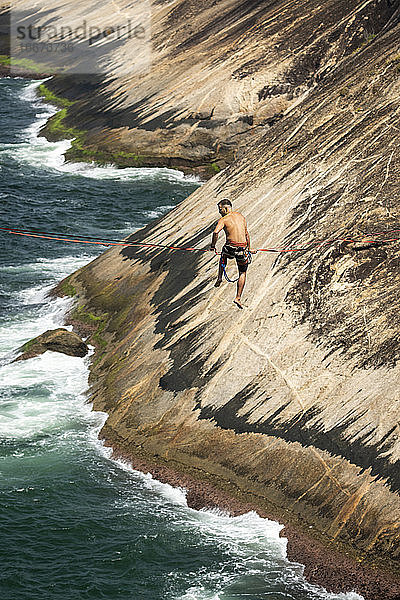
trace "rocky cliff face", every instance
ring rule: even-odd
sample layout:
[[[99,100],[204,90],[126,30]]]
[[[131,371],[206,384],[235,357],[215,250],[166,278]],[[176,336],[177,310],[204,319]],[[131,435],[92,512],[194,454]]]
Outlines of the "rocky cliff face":
[[[110,413],[102,435],[121,452],[166,464],[246,497],[283,520],[313,531],[315,536],[359,558],[398,573],[400,508],[399,493],[400,430],[399,343],[399,244],[395,242],[362,243],[372,233],[389,232],[377,239],[399,238],[399,115],[400,107],[398,2],[291,2],[275,3],[223,1],[205,5],[200,2],[155,3],[154,67],[136,87],[134,80],[102,82],[88,139],[100,146],[112,143],[134,145],[166,165],[172,157],[200,165],[217,158],[230,163],[235,153],[240,157],[165,217],[133,235],[131,241],[206,247],[217,216],[215,202],[227,196],[247,218],[253,248],[296,246],[302,250],[288,253],[257,253],[249,271],[244,312],[232,305],[234,290],[227,284],[214,289],[217,264],[213,254],[130,247],[110,250],[69,279],[77,293],[77,309],[71,319],[82,326],[82,314],[96,314],[101,325],[92,339],[98,347],[92,366],[91,389],[95,408]],[[94,111],[94,99],[86,98],[77,103],[69,118],[78,121]],[[315,241],[339,238],[347,241],[314,245]],[[378,590],[374,598],[397,597]]]
[[[274,122],[304,99],[317,84],[334,71],[342,61],[367,44],[391,22],[397,5],[389,0],[306,2],[249,0],[241,3],[236,0],[218,0],[211,3],[200,0],[157,0],[143,3],[151,8],[151,46],[149,50],[150,68],[137,74],[133,65],[138,56],[134,40],[127,40],[125,47],[115,47],[113,36],[101,42],[108,68],[105,76],[57,77],[49,84],[53,91],[78,101],[68,109],[65,125],[78,127],[85,132],[84,144],[68,154],[75,159],[86,159],[90,153],[98,160],[113,160],[123,165],[180,167],[210,176],[245,153],[248,143],[260,133],[265,133]],[[97,3],[89,3],[84,13],[74,0],[53,2],[51,11],[35,11],[28,21],[38,27],[65,21],[72,27],[81,25],[83,16],[89,24],[97,15]],[[102,22],[107,25],[117,9],[121,15],[129,14],[131,2],[120,0],[116,3],[105,3],[102,9]],[[13,15],[17,18],[19,4],[22,23],[26,18],[26,2],[13,2]],[[47,127],[47,135],[58,134]],[[43,51],[37,60],[45,60]]]

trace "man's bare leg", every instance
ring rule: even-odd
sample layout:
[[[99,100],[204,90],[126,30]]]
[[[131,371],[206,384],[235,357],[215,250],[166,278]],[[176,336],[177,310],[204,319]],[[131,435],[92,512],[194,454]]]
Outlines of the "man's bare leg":
[[[219,287],[221,285],[223,276],[223,266],[222,256],[219,262],[219,267],[217,280],[214,285],[215,287]]]
[[[241,296],[245,285],[246,279],[246,272],[242,272],[239,276],[237,283],[237,294],[235,299],[234,302],[238,307],[242,309],[243,307],[242,303],[241,302]]]

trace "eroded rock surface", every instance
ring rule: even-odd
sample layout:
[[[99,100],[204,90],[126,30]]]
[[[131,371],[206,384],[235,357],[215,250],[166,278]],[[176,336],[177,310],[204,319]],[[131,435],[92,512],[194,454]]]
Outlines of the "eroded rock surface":
[[[217,265],[212,253],[191,253],[143,248],[111,249],[70,279],[78,293],[78,312],[88,310],[102,317],[101,341],[90,377],[95,407],[110,413],[102,433],[114,447],[131,456],[142,456],[209,480],[237,494],[247,494],[253,502],[283,520],[312,530],[315,536],[359,559],[398,572],[400,526],[399,471],[400,448],[399,325],[399,245],[396,241],[400,222],[398,141],[400,102],[398,42],[400,29],[392,19],[370,43],[345,58],[339,56],[330,73],[269,130],[259,130],[244,157],[218,175],[163,218],[134,234],[130,240],[207,247],[216,218],[215,203],[226,196],[247,216],[253,248],[298,246],[299,252],[257,254],[249,272],[244,311],[238,311],[232,303],[234,289],[227,284],[216,290],[213,286]],[[359,582],[349,581],[349,588],[357,588],[369,598],[395,598],[398,593],[375,590],[373,595]],[[379,233],[378,243],[369,243],[371,233]],[[340,243],[316,243],[338,238],[346,240]]]
[[[112,249],[70,278],[78,302],[71,323],[90,315],[91,341],[97,348],[91,371],[91,390],[95,408],[110,413],[101,435],[123,455],[161,464],[209,482],[245,499],[282,521],[311,533],[322,543],[399,577],[400,463],[399,285],[400,159],[399,7],[397,2],[247,2],[219,1],[211,3],[185,1],[154,3],[153,69],[139,80],[134,77],[82,82],[57,79],[53,88],[78,99],[67,119],[88,129],[87,143],[106,152],[111,148],[137,152],[146,164],[203,166],[214,160],[221,166],[236,160],[170,213],[132,236],[131,241],[207,247],[216,218],[215,202],[227,196],[247,216],[253,248],[299,249],[295,252],[257,253],[249,272],[244,312],[234,308],[232,286],[213,287],[217,266],[213,253],[191,253],[145,248]],[[349,580],[348,585],[374,600],[399,598],[399,587],[389,590],[379,585],[372,591],[362,581]]]
[[[70,356],[83,357],[87,355],[88,351],[88,347],[76,333],[67,330],[63,328],[59,328],[55,330],[49,330],[24,344],[19,350],[23,353],[17,357],[14,362],[30,359],[40,355],[49,350],[55,352],[63,353]]]
[[[128,40],[123,48],[114,48],[111,38],[101,41],[110,72],[103,76],[57,77],[46,84],[60,94],[77,101],[69,109],[65,124],[85,130],[84,148],[75,146],[67,154],[70,158],[87,160],[90,155],[102,161],[113,160],[121,165],[178,167],[198,171],[209,176],[246,153],[248,145],[254,138],[266,131],[341,66],[342,62],[367,45],[395,18],[396,3],[380,0],[362,2],[355,0],[300,1],[218,0],[211,3],[204,0],[176,0],[172,2],[157,0],[147,3],[151,8],[151,31],[150,66],[146,72],[135,73],[133,65],[137,57],[136,39]],[[74,1],[55,0],[51,7],[51,18],[55,20],[68,14],[68,26],[73,28],[82,25],[82,7]],[[49,24],[49,11],[37,11],[28,21],[37,28]],[[105,26],[112,22],[116,8],[113,2],[101,7]],[[13,2],[13,17],[18,20],[18,7],[21,6],[21,21],[26,16],[26,8],[22,0]],[[95,2],[86,7],[85,17],[88,23],[99,8]],[[120,15],[129,14],[129,0],[118,0]],[[47,127],[44,132],[50,139],[57,139],[57,128]],[[81,58],[86,55],[82,47]]]

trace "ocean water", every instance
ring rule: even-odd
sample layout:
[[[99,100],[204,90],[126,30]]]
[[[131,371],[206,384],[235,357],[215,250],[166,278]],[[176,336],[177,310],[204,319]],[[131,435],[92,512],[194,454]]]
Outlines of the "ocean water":
[[[33,336],[60,325],[71,300],[50,298],[46,295],[55,283],[95,257],[102,248],[19,237],[0,232],[0,599],[5,600],[163,600],[358,600],[358,594],[328,594],[325,590],[309,585],[304,579],[302,566],[286,560],[286,540],[278,536],[282,525],[260,518],[255,512],[233,518],[219,511],[194,511],[187,506],[184,490],[172,488],[113,459],[96,437],[107,415],[93,412],[86,399],[89,360],[49,353],[26,362],[10,363],[16,349]],[[64,164],[63,154],[70,142],[50,143],[36,134],[54,109],[37,100],[34,92],[38,84],[22,80],[0,79],[0,225],[93,236],[122,237],[164,213],[196,189],[200,182],[166,169],[121,169],[83,164]]]

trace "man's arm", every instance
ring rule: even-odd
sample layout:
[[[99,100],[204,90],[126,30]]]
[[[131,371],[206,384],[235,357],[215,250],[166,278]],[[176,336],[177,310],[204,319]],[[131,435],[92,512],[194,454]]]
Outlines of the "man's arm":
[[[215,250],[216,245],[218,238],[219,233],[224,227],[224,223],[222,217],[218,222],[216,226],[212,235],[212,240],[210,248],[211,250]]]
[[[250,251],[250,238],[247,228],[247,223],[245,223],[245,233],[247,246]]]

